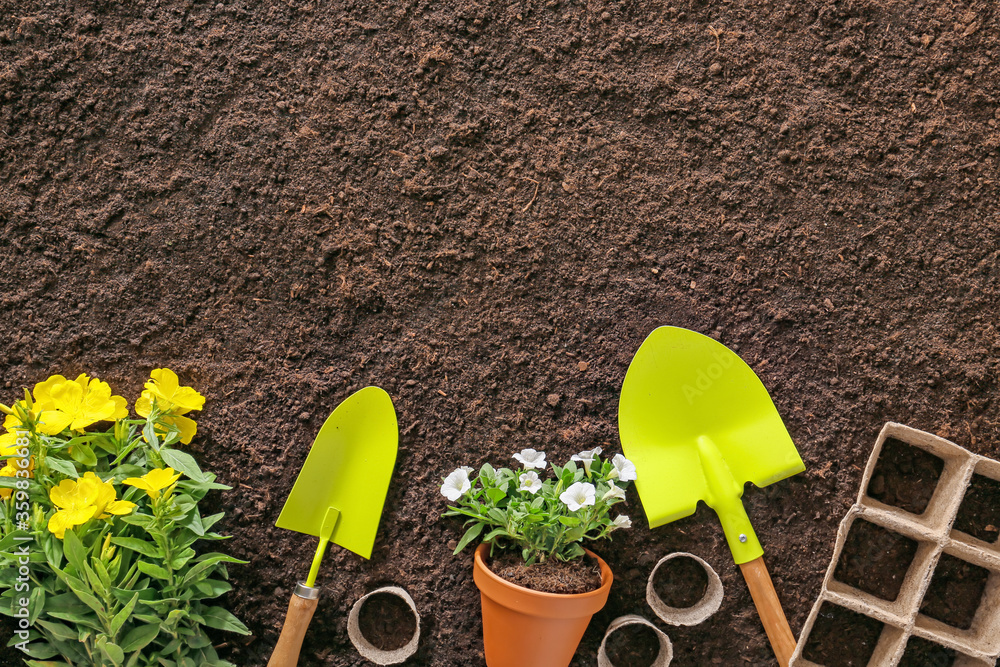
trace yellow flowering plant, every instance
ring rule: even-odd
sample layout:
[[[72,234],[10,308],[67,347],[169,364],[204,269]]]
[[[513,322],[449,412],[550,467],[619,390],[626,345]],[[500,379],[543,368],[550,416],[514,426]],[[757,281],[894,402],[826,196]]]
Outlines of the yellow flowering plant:
[[[230,488],[215,482],[215,475],[201,471],[193,456],[178,448],[192,441],[198,428],[190,413],[203,408],[205,398],[191,387],[182,386],[173,370],[154,369],[134,407],[138,419],[130,416],[126,399],[115,394],[107,383],[82,373],[73,380],[57,374],[25,391],[24,398],[9,406],[0,404],[4,419],[0,450],[0,613],[13,617],[16,631],[9,643],[24,651],[29,667],[170,667],[233,666],[219,657],[205,628],[249,634],[247,628],[225,608],[210,603],[230,589],[226,564],[243,562],[224,554],[202,549],[199,543],[225,539],[210,529],[224,514],[202,517],[198,505],[209,491]]]

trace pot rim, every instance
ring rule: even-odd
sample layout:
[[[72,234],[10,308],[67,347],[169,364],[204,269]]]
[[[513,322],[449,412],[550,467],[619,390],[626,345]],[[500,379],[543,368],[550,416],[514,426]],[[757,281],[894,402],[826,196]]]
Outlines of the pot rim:
[[[490,581],[521,593],[549,600],[583,600],[591,598],[606,597],[613,582],[613,574],[609,566],[599,555],[588,549],[584,548],[585,552],[597,560],[601,571],[602,583],[600,587],[583,593],[569,594],[540,591],[515,584],[494,573],[486,564],[485,555],[489,545],[482,542],[476,549],[474,555],[474,561],[478,571]]]

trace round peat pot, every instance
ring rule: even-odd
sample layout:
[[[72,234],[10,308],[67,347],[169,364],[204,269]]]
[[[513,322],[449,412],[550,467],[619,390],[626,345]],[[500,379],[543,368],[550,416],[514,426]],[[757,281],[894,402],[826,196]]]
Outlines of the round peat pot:
[[[352,606],[348,620],[348,635],[351,641],[361,656],[378,665],[390,665],[402,663],[417,651],[420,637],[420,617],[413,599],[404,589],[392,586],[377,589],[363,596]],[[413,635],[405,645],[395,649],[382,649],[374,645],[365,637],[361,627],[361,610],[365,603],[375,595],[387,595],[397,596],[408,606],[413,615],[415,623],[415,629]]]
[[[474,558],[474,580],[481,593],[482,616],[486,663],[488,667],[565,667],[569,665],[593,614],[605,607],[613,579],[612,573],[606,562],[591,552],[586,552],[597,560],[600,566],[602,585],[597,589],[583,594],[557,594],[536,591],[512,584],[490,571],[484,562],[489,545],[481,544],[476,550]]]
[[[646,596],[647,602],[661,620],[669,624],[677,626],[691,626],[701,623],[711,616],[720,608],[724,595],[722,582],[716,571],[704,560],[690,553],[684,552],[674,552],[662,558],[653,569],[648,579],[646,590]],[[692,606],[680,608],[667,605],[656,592],[654,582],[658,569],[669,561],[676,558],[690,558],[703,568],[708,580],[707,588],[701,599]]]

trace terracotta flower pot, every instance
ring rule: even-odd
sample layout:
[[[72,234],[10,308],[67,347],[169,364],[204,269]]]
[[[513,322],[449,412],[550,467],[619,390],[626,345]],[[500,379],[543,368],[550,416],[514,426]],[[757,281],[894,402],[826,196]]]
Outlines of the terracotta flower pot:
[[[601,571],[602,585],[597,589],[583,594],[557,594],[536,591],[512,584],[490,571],[485,563],[488,545],[482,543],[476,550],[474,558],[474,580],[481,593],[485,656],[488,667],[564,667],[569,665],[593,614],[604,608],[614,577],[606,562],[591,552],[586,552],[598,560]]]

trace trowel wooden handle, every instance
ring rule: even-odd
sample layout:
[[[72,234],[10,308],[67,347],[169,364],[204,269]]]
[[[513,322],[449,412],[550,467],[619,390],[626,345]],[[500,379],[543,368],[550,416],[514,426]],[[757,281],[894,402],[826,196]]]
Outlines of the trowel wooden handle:
[[[740,565],[740,567],[756,607],[760,618],[780,667],[787,667],[796,646],[796,641],[785,616],[762,556]]]
[[[318,594],[311,598],[300,596],[298,587],[291,597],[284,625],[267,667],[293,667],[297,665],[303,640],[317,606],[318,602]],[[318,589],[311,589],[317,593]],[[299,588],[305,587],[300,584]]]

